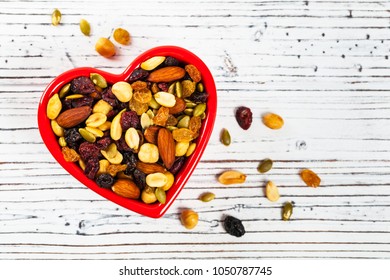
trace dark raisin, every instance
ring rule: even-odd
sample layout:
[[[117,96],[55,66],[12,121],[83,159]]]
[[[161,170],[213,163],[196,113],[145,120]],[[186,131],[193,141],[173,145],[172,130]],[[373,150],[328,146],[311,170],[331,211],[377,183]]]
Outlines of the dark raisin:
[[[95,91],[95,87],[92,81],[87,77],[82,76],[74,79],[71,82],[70,90],[74,93],[81,94],[89,94]]]
[[[100,150],[97,145],[87,142],[83,142],[80,146],[78,150],[81,157],[84,161],[85,161],[91,158],[98,159],[100,156],[101,155]]]
[[[167,66],[179,66],[180,63],[179,62],[176,58],[169,56],[167,56],[164,62],[164,65]]]
[[[77,149],[78,146],[80,141],[81,141],[82,137],[76,128],[73,128],[65,130],[64,135],[65,139],[67,144],[70,148]]]
[[[62,102],[62,110],[64,111],[72,108],[72,100],[70,99],[64,99]]]
[[[197,92],[197,91],[192,94],[191,95],[188,99],[196,103],[206,103],[207,100],[209,95],[207,92]]]
[[[136,155],[132,152],[125,152],[121,155],[123,155],[123,159],[122,161],[125,165],[126,163],[128,167],[127,171],[128,170],[130,173],[126,175],[129,175],[133,172],[136,166],[137,160],[137,159]]]
[[[174,175],[176,175],[183,166],[185,162],[185,157],[179,157],[177,159],[176,157],[174,164],[173,162],[173,166],[168,170]]]
[[[94,100],[93,98],[89,96],[86,96],[81,98],[75,99],[72,100],[72,107],[77,108],[75,107],[87,106],[92,107]]]
[[[116,107],[118,111],[120,111],[124,109],[128,109],[129,107],[129,103],[127,102],[119,102],[118,100],[117,105],[117,107]]]
[[[130,147],[127,144],[124,138],[124,136],[122,136],[119,140],[115,141],[117,148],[121,153],[125,152],[129,152],[132,151]]]
[[[242,129],[247,130],[251,126],[252,120],[252,113],[250,109],[250,108],[242,106],[238,108],[235,115],[238,123]]]
[[[103,188],[110,189],[111,187],[114,183],[114,179],[110,174],[106,173],[101,173],[103,174],[98,175],[96,179],[96,183],[101,187]]]
[[[90,179],[94,179],[99,169],[99,162],[98,158],[90,157],[85,163],[85,167],[84,174]]]
[[[117,105],[118,101],[115,96],[112,92],[111,87],[108,87],[103,91],[101,95],[102,95],[102,99],[108,103],[113,107],[115,108]]]
[[[123,131],[125,131],[131,127],[135,128],[136,129],[140,128],[140,122],[139,118],[136,113],[137,112],[131,111],[127,111],[122,114],[120,122],[122,127]]]
[[[136,184],[141,190],[145,188],[146,184],[146,174],[137,169],[135,169],[133,173],[133,179]]]
[[[108,136],[109,137],[104,137],[99,140],[96,142],[96,146],[97,146],[99,150],[104,150],[112,143],[112,139]]]
[[[147,78],[149,74],[149,72],[140,68],[136,68],[132,73],[129,78],[129,82],[131,83],[136,81],[139,80],[143,80]]]
[[[158,87],[161,91],[168,92],[169,87],[168,83],[162,82],[161,82],[157,84]]]
[[[227,216],[224,220],[224,227],[227,233],[228,233],[233,236],[240,237],[244,235],[245,233],[245,229],[241,221],[241,220],[231,216]]]

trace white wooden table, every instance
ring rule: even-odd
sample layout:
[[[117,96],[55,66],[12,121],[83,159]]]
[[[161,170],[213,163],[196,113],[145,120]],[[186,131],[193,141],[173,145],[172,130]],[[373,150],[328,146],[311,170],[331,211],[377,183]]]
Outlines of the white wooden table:
[[[390,258],[390,113],[389,18],[390,3],[386,1],[334,1],[330,0],[300,1],[253,0],[237,1],[150,0],[142,1],[12,1],[0,1],[0,259],[183,259],[332,258]],[[38,132],[36,116],[39,99],[47,84],[59,74],[74,67],[91,66],[120,74],[134,58],[145,50],[158,45],[176,45],[189,49],[203,59],[213,73],[218,91],[218,113],[212,137],[199,165],[176,201],[163,218],[157,220],[141,216],[107,201],[82,185],[59,166],[45,147]],[[130,46],[117,46],[119,51],[113,59],[104,59],[93,50],[98,37],[108,37],[116,27],[123,27],[132,34],[133,41]],[[236,169],[248,174],[244,185],[223,186],[216,181],[216,174],[228,169]],[[238,239],[225,233],[221,221],[226,214],[242,219],[248,232]],[[252,108],[254,120],[250,129],[244,132],[235,122],[234,111],[239,104]],[[192,208],[199,213],[200,222],[194,230],[186,230],[180,223],[178,215],[182,208]],[[284,117],[285,125],[280,131],[272,131],[261,124],[261,115],[270,110]],[[322,178],[321,186],[315,189],[304,186],[298,172],[304,168],[311,168]],[[263,188],[267,180],[273,180],[279,187],[281,199],[274,204],[264,197]],[[291,222],[281,221],[281,206],[286,201],[294,201],[295,207]],[[274,159],[274,168],[264,176],[256,171],[259,162],[266,157]],[[221,128],[228,128],[234,142],[227,148],[218,141]],[[78,26],[80,18],[88,19],[92,27],[91,37],[82,36]],[[61,25],[51,26],[51,14],[55,7],[63,13]],[[197,196],[206,191],[213,191],[217,198],[209,203],[201,203]]]

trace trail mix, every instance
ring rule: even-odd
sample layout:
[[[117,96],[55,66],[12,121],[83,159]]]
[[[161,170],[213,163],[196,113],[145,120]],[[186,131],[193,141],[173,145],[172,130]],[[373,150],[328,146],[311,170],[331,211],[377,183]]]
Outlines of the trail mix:
[[[77,77],[50,98],[47,108],[47,115],[51,122],[52,130],[57,137],[65,160],[69,162],[77,162],[88,178],[94,180],[100,187],[109,189],[121,196],[133,199],[139,199],[148,204],[156,202],[165,203],[166,193],[175,181],[175,176],[183,166],[186,160],[196,149],[196,141],[202,126],[202,122],[206,117],[206,104],[208,95],[203,86],[200,71],[193,65],[186,65],[172,57],[156,56],[145,61],[133,71],[128,80],[110,84],[99,74],[91,72],[90,77]]]

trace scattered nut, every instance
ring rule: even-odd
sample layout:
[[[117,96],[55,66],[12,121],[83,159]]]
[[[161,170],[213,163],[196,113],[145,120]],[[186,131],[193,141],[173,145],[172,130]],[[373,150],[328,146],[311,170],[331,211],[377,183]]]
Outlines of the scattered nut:
[[[80,22],[79,26],[81,31],[84,35],[89,36],[90,34],[90,28],[91,30],[89,22],[84,19],[81,19]]]
[[[276,114],[272,113],[268,113],[262,116],[263,124],[272,129],[279,129],[283,127],[284,123],[284,121],[282,117]]]
[[[276,202],[280,197],[279,193],[278,188],[272,181],[269,181],[266,185],[265,194],[266,192],[266,197],[272,202]]]
[[[191,229],[195,228],[198,223],[198,214],[194,211],[189,209],[185,209],[187,210],[182,211],[180,217],[181,222],[186,229]]]
[[[116,41],[121,44],[126,45],[130,44],[131,40],[130,33],[126,30],[122,28],[118,28],[114,30],[113,36],[115,40]]]
[[[319,176],[316,173],[309,169],[305,169],[301,171],[300,176],[307,186],[315,188],[319,186],[321,182],[321,180]]]
[[[116,54],[116,50],[115,46],[109,39],[102,37],[100,38],[99,38],[95,46],[95,50],[101,55],[107,58],[114,56]]]
[[[234,170],[224,171],[218,178],[218,181],[222,184],[227,185],[236,184],[240,184],[245,182],[246,180],[246,175],[241,172]]]

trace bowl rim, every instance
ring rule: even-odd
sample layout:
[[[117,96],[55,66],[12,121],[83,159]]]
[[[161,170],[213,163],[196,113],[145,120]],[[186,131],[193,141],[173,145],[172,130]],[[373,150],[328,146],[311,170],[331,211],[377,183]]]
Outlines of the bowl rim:
[[[103,197],[125,208],[142,215],[153,218],[161,218],[171,206],[178,196],[191,176],[202,156],[212,133],[217,113],[217,93],[214,79],[209,69],[206,65],[200,58],[190,51],[181,47],[168,45],[154,47],[142,53],[135,58],[121,74],[114,74],[92,67],[84,67],[74,68],[62,73],[56,77],[48,84],[41,97],[38,106],[38,127],[42,140],[52,155],[63,168],[80,182],[93,191]],[[193,64],[198,68],[202,76],[202,82],[209,96],[207,102],[206,117],[202,122],[202,126],[200,131],[200,135],[196,140],[197,146],[193,154],[188,157],[183,167],[175,177],[175,183],[167,192],[166,204],[157,203],[147,204],[141,201],[128,199],[120,196],[111,191],[100,187],[92,180],[87,178],[78,164],[66,162],[63,157],[57,138],[51,128],[51,121],[46,114],[46,108],[50,97],[59,91],[62,87],[73,79],[80,76],[85,76],[89,77],[90,73],[97,73],[105,77],[108,83],[112,84],[118,81],[128,81],[131,74],[142,62],[157,55],[166,56],[171,56],[186,64]]]

